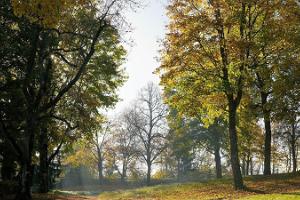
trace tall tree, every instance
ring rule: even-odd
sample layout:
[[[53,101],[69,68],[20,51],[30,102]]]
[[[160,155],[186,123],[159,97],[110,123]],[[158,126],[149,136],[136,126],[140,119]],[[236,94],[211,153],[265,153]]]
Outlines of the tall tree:
[[[138,150],[140,155],[146,163],[147,167],[147,185],[150,185],[151,181],[151,175],[153,162],[154,162],[165,148],[165,140],[167,132],[166,123],[165,119],[167,110],[166,106],[163,104],[161,95],[158,87],[153,84],[154,83],[149,83],[145,88],[141,89],[140,93],[136,102],[133,108],[130,113],[125,116],[130,123],[137,129],[137,136],[139,140]]]
[[[262,54],[259,43],[263,35],[282,28],[278,22],[291,20],[293,14],[287,14],[291,8],[295,11],[300,8],[295,1],[231,1],[219,0],[207,1],[173,0],[168,8],[168,14],[170,19],[169,30],[164,42],[164,47],[162,51],[162,63],[159,69],[162,74],[161,84],[165,86],[165,90],[169,91],[173,90],[177,92],[169,98],[169,102],[177,105],[178,110],[189,115],[203,114],[210,124],[215,119],[226,113],[229,127],[230,149],[231,164],[234,180],[234,185],[236,189],[243,189],[244,186],[241,174],[239,156],[237,131],[236,127],[237,123],[237,112],[248,84],[252,80],[250,74],[258,63],[255,61],[256,55]],[[270,49],[271,52],[276,54],[276,49]],[[276,13],[284,13],[279,18]],[[270,21],[273,23],[265,23]],[[189,107],[193,109],[186,109]]]
[[[0,51],[4,54],[1,60],[1,69],[7,69],[2,72],[4,76],[1,80],[2,96],[9,92],[13,85],[19,94],[19,100],[13,96],[6,96],[1,103],[11,105],[18,101],[20,109],[23,109],[20,121],[16,121],[12,114],[15,109],[9,110],[1,109],[1,130],[16,150],[21,168],[20,179],[20,190],[18,198],[27,199],[31,198],[30,190],[33,170],[32,161],[38,131],[42,126],[46,118],[50,118],[62,99],[86,72],[89,64],[95,53],[99,51],[103,63],[92,63],[99,66],[106,72],[105,79],[109,79],[109,72],[113,73],[118,65],[106,59],[110,56],[109,49],[101,48],[105,42],[118,41],[107,46],[114,49],[114,44],[118,43],[119,34],[114,34],[113,40],[107,40],[107,33],[118,32],[120,20],[124,20],[120,16],[120,12],[128,2],[114,0],[105,2],[95,1],[91,2],[77,1],[67,9],[60,9],[67,5],[62,1],[58,1],[53,4],[49,1],[26,2],[14,1],[1,1],[1,18],[5,28],[1,30],[1,35],[6,35],[8,41],[14,41],[15,46],[6,45],[8,51]],[[13,126],[17,127],[13,134],[9,129]],[[53,18],[53,14],[58,14],[59,18]],[[106,90],[114,88],[104,87],[99,87]],[[115,59],[119,59],[120,55],[115,54]],[[102,86],[101,82],[97,83]]]
[[[119,164],[120,165],[116,166],[118,172],[121,178],[121,182],[125,184],[128,174],[128,169],[130,165],[138,156],[138,151],[136,145],[138,140],[137,135],[137,130],[135,126],[128,121],[127,114],[128,114],[126,110],[118,117],[118,118],[113,125],[113,128],[111,142],[111,147],[115,152],[117,156],[117,160]],[[130,112],[130,110],[127,111]]]

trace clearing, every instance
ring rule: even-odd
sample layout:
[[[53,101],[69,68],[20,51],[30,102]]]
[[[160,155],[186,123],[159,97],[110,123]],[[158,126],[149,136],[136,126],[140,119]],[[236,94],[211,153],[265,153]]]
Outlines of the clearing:
[[[245,182],[247,186],[247,191],[234,191],[230,179],[226,179],[211,181],[204,183],[196,183],[198,182],[180,184],[160,185],[151,187],[147,187],[131,190],[120,190],[112,192],[105,192],[99,195],[99,200],[172,200],[223,200],[227,199],[262,200],[270,199],[275,200],[283,200],[287,199],[291,200],[300,199],[300,175],[286,174],[281,175],[246,177]]]
[[[148,187],[144,187],[133,189],[128,188],[120,189],[120,187],[112,188],[108,188],[97,186],[100,191],[107,190],[111,190],[113,191],[102,192],[98,195],[85,195],[79,191],[56,191],[46,195],[34,194],[34,200],[235,200],[239,199],[244,200],[300,200],[300,173],[296,174],[286,174],[266,176],[253,176],[245,178],[245,183],[247,186],[247,190],[243,191],[235,191],[232,186],[232,180],[228,178],[204,182],[176,183],[165,185],[160,185]]]

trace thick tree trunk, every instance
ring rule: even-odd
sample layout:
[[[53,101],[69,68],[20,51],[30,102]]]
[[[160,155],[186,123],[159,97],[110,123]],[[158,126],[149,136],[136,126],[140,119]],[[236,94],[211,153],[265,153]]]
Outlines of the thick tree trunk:
[[[27,163],[22,164],[20,172],[19,183],[19,190],[15,198],[17,200],[31,200],[32,198],[31,193],[31,189],[32,171],[32,166],[28,163],[30,162],[25,162]]]
[[[229,130],[230,146],[231,164],[234,182],[234,185],[235,189],[244,189],[243,179],[242,176],[240,168],[240,164],[238,152],[238,143],[236,127],[236,106],[232,105],[233,103],[230,103],[231,105],[229,105]]]
[[[39,178],[40,183],[39,188],[40,193],[47,193],[49,190],[49,172],[48,153],[48,143],[47,130],[46,128],[42,128],[40,131],[39,146],[40,159]]]
[[[267,103],[268,94],[261,92],[261,102],[264,120],[265,131],[264,148],[264,175],[270,175],[271,173],[271,125],[270,114],[270,110],[266,108],[265,107]]]
[[[216,144],[215,146],[214,155],[215,163],[216,177],[217,179],[222,178],[222,172],[221,159],[220,152],[220,148],[219,144]]]
[[[32,198],[31,194],[31,190],[33,175],[33,171],[32,158],[34,143],[36,127],[36,121],[33,113],[29,113],[28,115],[27,122],[26,135],[27,137],[24,142],[25,144],[25,152],[23,160],[21,162],[21,170],[19,184],[19,191],[15,198],[18,200],[31,200]]]
[[[151,185],[151,162],[149,161],[147,161],[147,176],[146,183],[148,186]]]

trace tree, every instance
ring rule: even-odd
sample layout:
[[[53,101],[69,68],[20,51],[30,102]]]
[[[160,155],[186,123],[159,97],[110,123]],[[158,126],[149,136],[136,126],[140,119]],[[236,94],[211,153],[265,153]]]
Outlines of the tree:
[[[172,148],[173,152],[177,158],[177,159],[188,160],[190,164],[183,162],[183,166],[191,167],[191,160],[192,162],[195,156],[190,154],[196,150],[193,149],[203,149],[210,153],[214,156],[215,164],[216,178],[222,178],[222,172],[221,157],[220,152],[223,145],[224,147],[224,133],[227,128],[224,123],[220,120],[216,120],[214,124],[210,125],[209,127],[205,127],[201,120],[202,119],[184,117],[180,117],[177,111],[173,110],[169,113],[168,120],[170,129],[169,138]],[[184,167],[182,172],[186,172],[185,167]],[[180,174],[181,170],[178,170],[178,174]]]
[[[299,86],[300,82],[298,79],[300,73],[298,65],[299,63],[299,59],[294,59],[292,64],[285,60],[281,61],[283,62],[275,81],[274,86],[274,98],[277,103],[274,106],[274,117],[277,122],[279,131],[277,131],[276,135],[283,138],[287,141],[291,154],[292,161],[293,165],[293,172],[295,173],[297,170],[297,146],[299,137],[299,124],[300,122],[299,117],[300,109]],[[287,69],[286,65],[291,65]]]
[[[108,121],[102,125],[100,130],[98,129],[97,128],[94,132],[94,134],[91,139],[91,149],[93,149],[93,154],[97,163],[98,175],[99,183],[102,184],[104,183],[104,177],[103,173],[104,169],[104,162],[105,158],[104,157],[105,153],[105,149],[107,145],[109,135],[111,126],[111,122]],[[100,125],[99,123],[98,126]]]
[[[6,69],[1,72],[1,96],[6,96],[1,100],[1,104],[6,105],[6,109],[1,109],[1,131],[12,144],[17,153],[21,168],[20,179],[20,190],[18,198],[27,199],[31,198],[30,190],[33,171],[32,158],[39,129],[45,127],[44,123],[46,118],[51,118],[58,105],[66,95],[78,82],[83,74],[87,74],[88,68],[91,61],[97,66],[101,65],[101,70],[95,70],[105,75],[104,79],[108,80],[113,77],[108,74],[120,73],[115,71],[119,65],[118,63],[123,56],[121,52],[113,55],[117,63],[106,60],[112,54],[107,54],[119,44],[118,33],[120,18],[121,5],[126,5],[125,1],[89,2],[89,7],[78,2],[73,5],[77,8],[73,11],[65,10],[64,16],[51,25],[37,21],[41,19],[46,20],[42,15],[48,12],[39,13],[35,8],[50,9],[48,19],[52,18],[52,8],[57,8],[61,12],[59,5],[52,7],[52,1],[43,1],[44,6],[38,3],[13,1],[13,5],[8,1],[2,1],[1,7],[3,15],[1,19],[5,25],[1,31],[1,35],[6,35],[3,39],[6,48],[1,53],[1,69]],[[114,86],[110,88],[100,82],[102,90],[114,90],[117,85],[113,80],[107,84]],[[109,91],[104,91],[99,98],[105,99]],[[98,51],[101,62],[94,62],[93,55],[97,58]],[[19,110],[12,107],[17,101],[19,105]],[[13,90],[18,92],[18,97],[12,95]],[[16,121],[15,117],[18,112],[22,113]],[[6,45],[13,40],[13,46]],[[103,49],[104,44],[110,44]],[[61,0],[54,3],[61,3]]]
[[[170,21],[169,27],[169,32],[165,39],[161,53],[161,58],[162,64],[158,70],[161,72],[161,83],[167,92],[176,91],[168,100],[169,104],[177,104],[176,107],[180,112],[193,116],[201,114],[211,124],[217,118],[225,115],[228,122],[230,145],[230,156],[235,188],[240,189],[244,188],[240,167],[238,144],[237,125],[238,119],[237,114],[244,95],[252,80],[250,74],[252,74],[257,63],[255,59],[257,55],[261,55],[260,42],[263,37],[267,42],[266,32],[268,37],[272,37],[272,32],[282,29],[282,24],[290,24],[285,21],[292,19],[295,15],[289,12],[290,8],[296,11],[300,9],[295,1],[284,2],[280,1],[225,1],[221,0],[207,1],[173,0],[168,8]],[[269,52],[276,54],[276,47]],[[277,17],[274,13],[280,13],[281,17]],[[293,30],[286,27],[289,31]],[[281,41],[282,37],[277,40]]]
[[[152,166],[154,162],[165,148],[165,140],[167,132],[166,123],[165,119],[167,110],[166,106],[163,104],[161,95],[160,94],[159,88],[152,83],[149,83],[146,87],[141,90],[137,100],[129,113],[125,115],[126,120],[136,129],[139,140],[138,147],[139,155],[143,158],[146,163],[147,167],[147,185],[150,185],[151,179]]]
[[[131,164],[135,160],[138,155],[138,151],[136,147],[137,141],[137,131],[134,125],[129,122],[127,117],[128,113],[130,116],[129,110],[125,110],[117,119],[113,124],[112,136],[111,141],[111,147],[114,152],[115,152],[117,161],[120,164],[117,164],[116,168],[121,178],[121,182],[125,184],[128,174],[128,169]]]

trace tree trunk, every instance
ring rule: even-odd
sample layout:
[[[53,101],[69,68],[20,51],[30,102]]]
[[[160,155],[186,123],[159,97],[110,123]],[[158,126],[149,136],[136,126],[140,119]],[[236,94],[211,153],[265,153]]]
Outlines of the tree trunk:
[[[151,162],[149,161],[147,161],[147,177],[146,184],[149,186],[151,183]]]
[[[40,133],[39,145],[40,161],[39,177],[40,181],[39,189],[40,193],[47,193],[49,190],[49,172],[48,153],[48,145],[47,128],[41,128]]]
[[[15,174],[16,170],[15,170],[16,168],[14,162],[16,159],[16,155],[14,155],[13,150],[13,148],[10,143],[7,139],[4,139],[3,148],[3,156],[2,161],[1,176],[2,180],[12,180]]]
[[[250,161],[250,174],[253,175],[254,173],[253,174],[254,170],[253,158],[251,156]]]
[[[34,143],[36,127],[36,122],[33,113],[29,113],[28,116],[27,121],[26,134],[24,134],[28,137],[24,140],[25,152],[23,159],[20,163],[21,163],[21,170],[19,184],[19,191],[15,198],[18,200],[31,200],[32,198],[31,194],[31,190],[33,175],[33,171],[32,158]]]
[[[242,175],[245,176],[246,174],[246,161],[245,156],[243,156],[242,163]]]
[[[240,168],[239,156],[238,153],[238,143],[236,127],[236,106],[231,104],[235,104],[231,102],[229,102],[229,130],[230,146],[231,164],[234,182],[234,188],[237,189],[244,189],[243,179],[242,176]]]
[[[250,164],[251,158],[251,154],[249,150],[247,154],[246,168],[246,174],[244,175],[249,175]]]
[[[31,190],[32,168],[29,164],[29,162],[25,163],[23,163],[20,170],[19,179],[19,190],[15,198],[17,200],[31,200],[32,198],[31,194]]]
[[[220,152],[220,148],[219,144],[216,144],[215,147],[214,153],[215,163],[216,177],[217,179],[222,178],[222,172],[221,159]],[[218,141],[217,143],[219,143]]]
[[[101,154],[100,157],[98,159],[98,176],[99,184],[104,184],[103,168],[103,160]]]
[[[177,158],[177,181],[179,181],[181,176],[180,162],[180,158]]]
[[[123,161],[122,170],[121,178],[121,182],[124,183],[126,182],[127,172],[127,162],[125,161]]]
[[[293,168],[293,173],[296,173],[297,171],[297,162],[296,147],[296,133],[295,126],[296,125],[292,124],[292,128],[291,141],[291,152],[292,156]]]
[[[266,175],[271,175],[271,125],[270,114],[270,110],[266,108],[265,107],[267,103],[268,94],[261,92],[261,102],[264,120],[265,131],[264,148],[264,170],[263,174]]]

